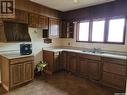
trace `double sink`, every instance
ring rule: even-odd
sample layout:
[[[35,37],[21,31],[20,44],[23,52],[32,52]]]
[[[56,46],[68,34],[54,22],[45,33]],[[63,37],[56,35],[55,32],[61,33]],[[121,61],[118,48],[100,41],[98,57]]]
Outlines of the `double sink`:
[[[114,58],[123,59],[127,59],[127,57],[123,55],[114,54],[107,52],[105,52],[100,50],[96,50],[92,49],[94,50],[83,50],[82,52],[86,54],[98,55],[101,56]]]

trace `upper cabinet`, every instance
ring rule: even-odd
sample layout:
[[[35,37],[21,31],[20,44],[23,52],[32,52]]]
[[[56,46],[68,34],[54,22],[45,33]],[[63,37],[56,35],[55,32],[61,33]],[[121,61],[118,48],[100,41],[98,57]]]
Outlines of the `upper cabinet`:
[[[2,19],[5,21],[9,21],[13,22],[24,23],[28,24],[28,12],[20,10],[17,10],[16,8],[15,17],[11,19]]]
[[[39,27],[38,25],[39,28],[48,29],[49,20],[48,17],[44,16],[41,16],[40,14],[39,19]]]
[[[44,29],[48,29],[48,17],[36,14],[30,13],[29,16],[29,27],[40,28]]]
[[[62,29],[60,37],[63,38],[74,38],[74,23],[72,22],[62,21]]]
[[[50,18],[49,21],[49,37],[59,37],[59,36],[61,29],[61,21],[58,19]]]
[[[29,27],[34,27],[35,28],[39,26],[39,15],[31,13],[29,15]]]
[[[16,15],[15,19],[21,22],[22,23],[27,23],[28,25],[28,12],[19,10],[16,10]]]

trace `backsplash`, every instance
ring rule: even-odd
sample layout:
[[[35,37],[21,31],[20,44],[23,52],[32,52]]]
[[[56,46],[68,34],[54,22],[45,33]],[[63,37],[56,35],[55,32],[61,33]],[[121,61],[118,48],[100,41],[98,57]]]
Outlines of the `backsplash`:
[[[124,45],[119,44],[121,45],[118,44],[110,44],[96,43],[88,43],[78,42],[77,43],[75,39],[62,39],[62,45],[65,46],[75,47],[86,48],[92,49],[95,48],[101,48],[99,49],[105,50],[116,51],[127,52],[127,43]]]

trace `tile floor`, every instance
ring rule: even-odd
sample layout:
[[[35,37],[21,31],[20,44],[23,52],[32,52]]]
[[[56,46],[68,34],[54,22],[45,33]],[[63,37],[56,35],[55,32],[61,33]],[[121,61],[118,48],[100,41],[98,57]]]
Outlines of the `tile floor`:
[[[53,76],[48,77],[44,79],[45,78],[39,78],[35,80],[29,84],[25,86],[18,88],[17,89],[5,94],[2,95],[114,95],[114,90],[110,88],[104,87],[91,82],[91,81],[86,80],[81,78],[78,78],[72,75],[64,73],[60,73],[58,74],[57,74]]]

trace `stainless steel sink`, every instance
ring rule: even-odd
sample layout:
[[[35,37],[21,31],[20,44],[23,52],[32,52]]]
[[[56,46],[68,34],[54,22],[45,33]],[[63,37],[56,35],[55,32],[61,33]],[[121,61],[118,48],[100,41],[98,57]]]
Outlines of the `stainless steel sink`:
[[[88,50],[84,50],[81,52],[87,53],[89,53],[92,54],[90,53],[95,54],[104,54],[106,52],[100,51]]]

